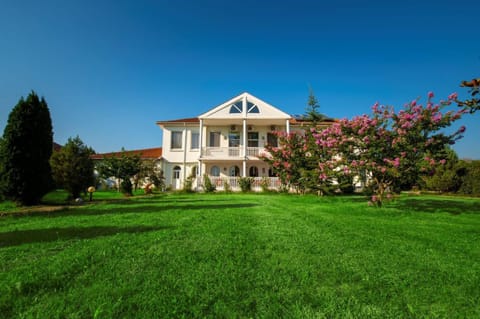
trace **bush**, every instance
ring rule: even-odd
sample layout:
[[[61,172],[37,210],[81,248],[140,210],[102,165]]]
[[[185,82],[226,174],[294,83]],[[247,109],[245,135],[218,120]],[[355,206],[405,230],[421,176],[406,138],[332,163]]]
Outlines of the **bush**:
[[[268,192],[270,191],[269,186],[270,186],[270,182],[268,178],[267,177],[263,177],[260,184],[261,188],[263,192]]]
[[[250,177],[240,177],[239,180],[239,184],[242,192],[245,193],[251,191],[251,188],[253,181],[254,180]]]
[[[129,196],[133,196],[132,189],[133,189],[131,181],[128,179],[126,179],[122,181],[120,185],[121,192],[125,195]]]
[[[225,179],[224,178],[223,183],[224,192],[229,193],[231,192],[231,188],[230,184],[229,184],[227,179]]]
[[[193,177],[188,177],[185,181],[184,185],[183,190],[185,193],[193,193],[193,188],[192,190],[193,182]]]
[[[460,192],[464,194],[476,195],[480,195],[480,161],[473,161],[469,163],[465,163],[466,168],[465,173],[462,180],[462,184],[460,188]]]
[[[215,191],[216,189],[215,185],[213,185],[208,175],[206,174],[204,174],[203,179],[204,184],[203,182],[204,191],[207,193],[211,193]]]

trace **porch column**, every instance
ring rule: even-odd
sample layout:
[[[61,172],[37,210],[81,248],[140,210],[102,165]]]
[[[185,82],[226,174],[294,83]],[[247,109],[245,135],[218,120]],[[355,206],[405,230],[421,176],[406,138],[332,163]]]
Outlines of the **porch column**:
[[[243,122],[243,164],[242,177],[246,177],[246,167],[247,149],[247,129],[246,120],[244,117]],[[246,106],[245,104],[244,109]]]
[[[287,119],[286,122],[286,133],[289,134],[290,132],[290,124],[289,126],[290,122],[289,124],[289,119]]]
[[[199,136],[199,157],[198,164],[198,168],[197,172],[199,178],[200,177],[202,176],[202,165],[201,160],[202,156],[203,144],[203,121],[204,120],[200,119]]]

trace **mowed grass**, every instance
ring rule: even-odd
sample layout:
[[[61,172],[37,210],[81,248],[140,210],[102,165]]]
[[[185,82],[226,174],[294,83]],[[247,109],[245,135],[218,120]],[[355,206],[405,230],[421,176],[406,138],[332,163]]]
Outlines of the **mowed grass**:
[[[328,197],[252,194],[172,194],[97,202],[90,205],[49,212],[33,212],[15,215],[6,214],[0,218],[0,318],[174,318],[178,317],[249,318],[476,318],[480,317],[480,200],[442,197],[402,197],[395,203],[381,209],[368,207],[362,197]]]

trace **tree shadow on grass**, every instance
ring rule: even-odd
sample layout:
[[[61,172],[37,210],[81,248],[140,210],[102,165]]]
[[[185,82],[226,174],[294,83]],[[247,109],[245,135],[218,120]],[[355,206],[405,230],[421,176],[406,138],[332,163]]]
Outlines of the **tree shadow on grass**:
[[[405,199],[397,202],[392,206],[401,210],[411,210],[419,212],[434,213],[444,213],[444,212],[456,215],[463,214],[480,214],[480,205],[476,202],[468,202],[449,200],[441,200],[419,199]]]
[[[104,206],[90,206],[50,211],[34,211],[26,213],[16,214],[10,214],[11,217],[15,218],[19,218],[31,216],[59,217],[74,216],[88,216],[113,214],[132,213],[162,213],[172,211],[187,211],[196,210],[206,212],[213,210],[236,209],[256,207],[259,204],[247,203],[231,203],[229,204],[223,204],[201,205],[197,204],[177,205],[144,205],[140,204],[136,205],[127,205],[121,204],[112,207]]]
[[[50,242],[59,240],[82,239],[87,239],[105,236],[109,236],[121,233],[140,233],[168,229],[172,227],[131,226],[127,227],[103,226],[95,226],[93,227],[77,227],[55,228],[24,230],[19,230],[8,232],[0,233],[0,248],[20,245],[30,243]]]

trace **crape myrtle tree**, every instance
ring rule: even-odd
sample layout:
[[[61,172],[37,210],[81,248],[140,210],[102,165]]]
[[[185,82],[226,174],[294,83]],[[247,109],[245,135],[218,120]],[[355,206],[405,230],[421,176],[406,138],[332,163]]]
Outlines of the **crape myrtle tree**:
[[[317,145],[321,148],[328,147],[331,157],[326,161],[318,161],[321,172],[320,179],[324,179],[339,172],[346,174],[360,175],[364,173],[367,177],[368,185],[373,193],[369,203],[380,207],[384,201],[390,199],[396,185],[401,181],[409,181],[413,183],[419,180],[421,175],[433,173],[437,165],[442,165],[446,164],[445,151],[445,146],[453,144],[460,138],[465,130],[464,125],[452,134],[443,133],[442,129],[446,128],[468,111],[464,107],[456,111],[448,111],[444,110],[458,97],[455,93],[450,95],[446,101],[441,101],[435,105],[433,101],[434,94],[429,91],[427,104],[423,106],[415,100],[405,105],[402,110],[395,112],[394,108],[375,104],[372,109],[373,114],[358,116],[350,120],[346,119],[341,120],[324,130],[314,134]]]
[[[139,155],[135,154],[131,155],[127,154],[123,149],[120,157],[104,157],[102,161],[97,165],[97,169],[101,177],[106,178],[114,177],[121,180],[120,188],[123,194],[130,196],[132,195],[132,184],[131,179],[141,171],[141,167],[142,163]]]
[[[66,144],[60,150],[53,153],[51,157],[50,162],[52,169],[52,173],[56,186],[64,188],[69,193],[72,198],[78,198],[81,192],[86,192],[88,187],[94,185],[94,164],[90,156],[95,153],[92,148],[85,145],[81,139],[78,136],[74,138],[69,138]]]
[[[41,198],[52,188],[53,184],[49,160],[52,153],[53,139],[52,124],[48,105],[44,98],[39,98],[33,90],[26,99],[22,97],[10,113],[3,135],[3,140],[0,152],[0,188],[3,195],[7,198],[25,205],[31,205],[39,203]]]
[[[308,184],[320,189],[331,184],[331,180],[352,180],[352,177],[364,176],[368,187],[373,194],[369,203],[380,207],[384,201],[390,199],[395,188],[401,183],[416,183],[421,175],[433,173],[436,166],[445,164],[445,146],[452,144],[461,137],[465,129],[464,125],[452,134],[443,134],[442,129],[446,128],[468,111],[464,108],[444,112],[446,108],[457,98],[456,94],[450,95],[447,100],[434,104],[433,93],[429,92],[426,106],[417,104],[417,100],[407,103],[402,110],[395,112],[393,107],[374,105],[372,115],[364,115],[337,121],[323,130],[313,126],[303,134],[295,133],[279,137],[280,148],[267,147],[268,153],[264,159],[272,165],[283,181],[289,182],[294,186],[301,183],[301,179],[308,176]],[[302,174],[302,167],[308,167],[309,174]]]

